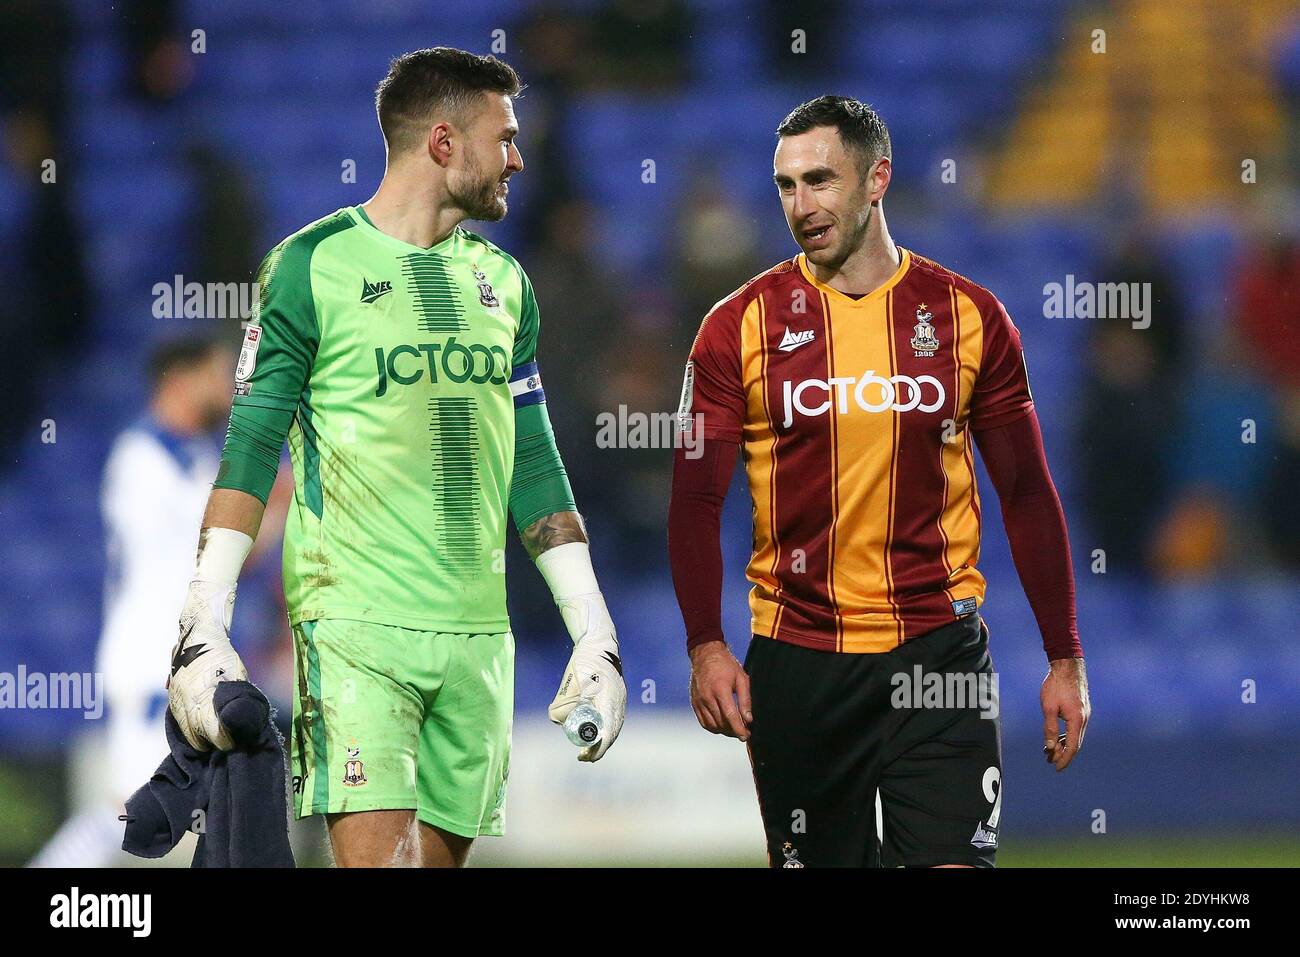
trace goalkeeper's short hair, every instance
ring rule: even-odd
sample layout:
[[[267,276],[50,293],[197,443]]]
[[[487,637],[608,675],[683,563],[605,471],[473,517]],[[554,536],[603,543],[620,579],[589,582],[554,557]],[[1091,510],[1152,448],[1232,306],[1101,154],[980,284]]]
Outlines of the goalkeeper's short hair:
[[[449,47],[435,47],[410,52],[391,60],[388,74],[377,87],[375,100],[379,123],[390,152],[399,152],[419,146],[438,114],[463,126],[463,118],[475,99],[484,92],[516,96],[524,89],[517,74],[510,65],[490,55],[479,55]]]

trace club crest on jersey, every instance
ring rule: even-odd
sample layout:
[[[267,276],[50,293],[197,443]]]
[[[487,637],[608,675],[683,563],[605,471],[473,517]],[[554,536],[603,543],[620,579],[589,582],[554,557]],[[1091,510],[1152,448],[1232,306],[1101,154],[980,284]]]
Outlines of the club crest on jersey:
[[[804,863],[798,859],[798,850],[789,842],[785,842],[782,848],[782,852],[785,860],[782,866],[783,869],[801,869],[805,867]]]
[[[910,341],[915,357],[932,357],[940,346],[935,333],[935,328],[931,322],[933,315],[927,308],[926,304],[922,303],[918,307],[916,311],[917,322],[914,326],[914,336]]]
[[[346,786],[355,787],[364,785],[368,782],[364,772],[363,762],[359,759],[360,748],[349,746],[347,749],[348,759],[345,763],[345,768],[342,783]]]
[[[473,269],[473,273],[476,280],[480,298],[480,303],[487,308],[494,308],[500,305],[499,299],[495,294],[492,286],[487,280],[486,275],[475,266]]]

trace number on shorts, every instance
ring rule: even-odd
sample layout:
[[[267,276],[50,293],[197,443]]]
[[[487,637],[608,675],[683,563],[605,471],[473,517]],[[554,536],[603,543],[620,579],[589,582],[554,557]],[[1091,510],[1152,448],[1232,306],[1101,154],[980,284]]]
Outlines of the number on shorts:
[[[983,789],[985,798],[993,804],[993,810],[987,822],[989,828],[996,829],[999,821],[1002,792],[1000,781],[1000,771],[998,767],[992,766],[986,769],[983,778]]]

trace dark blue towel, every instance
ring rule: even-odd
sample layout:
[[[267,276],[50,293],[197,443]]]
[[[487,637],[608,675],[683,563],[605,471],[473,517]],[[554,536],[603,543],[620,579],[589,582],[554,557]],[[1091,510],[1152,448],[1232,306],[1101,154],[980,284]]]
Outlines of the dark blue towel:
[[[286,771],[283,742],[270,717],[270,705],[263,693],[247,681],[226,681],[219,684],[213,700],[218,714],[237,745],[234,750],[201,752],[189,747],[169,710],[166,716],[166,737],[171,750],[150,780],[127,801],[123,850],[149,859],[163,856],[174,847],[188,829],[200,833],[192,867],[295,867],[288,839]]]

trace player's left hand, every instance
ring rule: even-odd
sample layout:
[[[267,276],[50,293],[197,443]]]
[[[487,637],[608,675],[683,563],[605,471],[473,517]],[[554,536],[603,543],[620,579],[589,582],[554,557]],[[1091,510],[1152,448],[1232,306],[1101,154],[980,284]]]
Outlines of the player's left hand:
[[[1058,772],[1067,768],[1081,748],[1091,711],[1084,658],[1069,658],[1051,661],[1040,691],[1040,701],[1044,718],[1044,754],[1047,762],[1053,764]],[[1059,733],[1058,720],[1065,720],[1066,732]]]
[[[615,628],[601,593],[597,592],[562,600],[557,603],[575,646],[558,691],[547,712],[553,722],[561,724],[582,699],[588,700],[602,716],[601,740],[579,752],[578,760],[588,762],[599,760],[612,745],[621,731],[626,711],[626,693]]]
[[[171,671],[166,685],[170,710],[183,737],[196,751],[231,750],[236,746],[234,739],[221,721],[215,707],[215,692],[220,681],[247,681],[247,670],[228,637],[237,586],[195,579],[190,584],[180,618],[180,634],[172,654]]]

